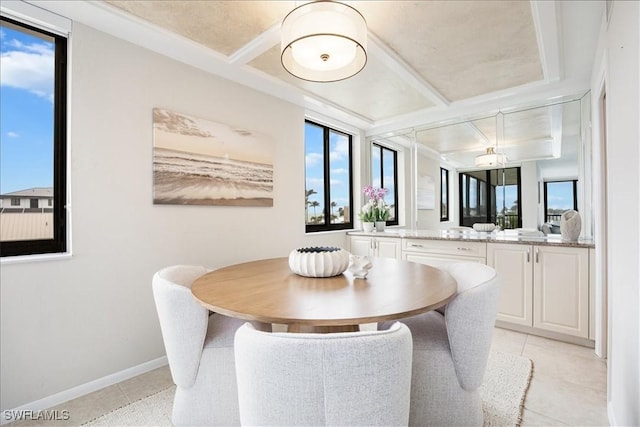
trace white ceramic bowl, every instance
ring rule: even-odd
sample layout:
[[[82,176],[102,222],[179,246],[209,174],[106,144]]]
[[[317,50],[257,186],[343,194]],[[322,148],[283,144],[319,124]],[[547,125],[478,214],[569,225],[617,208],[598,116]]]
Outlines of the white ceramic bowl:
[[[291,270],[296,274],[307,277],[332,277],[343,273],[347,268],[349,264],[349,252],[339,247],[309,247],[296,249],[291,252],[289,256],[289,265]]]
[[[475,231],[482,232],[489,232],[493,231],[496,227],[496,225],[492,223],[475,223],[474,225],[473,223],[473,228]]]

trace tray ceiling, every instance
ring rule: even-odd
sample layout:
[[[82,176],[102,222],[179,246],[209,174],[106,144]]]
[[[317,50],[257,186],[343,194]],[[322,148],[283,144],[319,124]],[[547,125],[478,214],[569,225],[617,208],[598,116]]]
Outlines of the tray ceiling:
[[[391,133],[467,113],[477,117],[492,117],[476,123],[468,122],[456,128],[424,133],[416,137],[423,145],[440,154],[460,153],[460,162],[466,162],[495,139],[494,113],[517,102],[524,96],[528,101],[545,99],[556,90],[558,95],[585,93],[589,86],[590,69],[603,7],[602,2],[456,1],[347,1],[365,16],[369,31],[368,60],[364,70],[352,78],[334,83],[313,83],[297,79],[286,72],[280,62],[279,30],[282,19],[300,2],[286,1],[126,1],[106,0],[102,8],[202,46],[211,51],[211,61],[219,61],[231,70],[226,75],[247,74],[257,82],[253,87],[271,87],[271,94],[295,93],[302,97],[305,107],[338,114],[340,120],[363,129],[370,135]],[[559,136],[552,134],[553,109],[537,110],[537,115],[513,116],[509,124],[505,123],[505,138],[513,136],[512,145],[522,144],[521,157],[535,152],[538,146],[545,157],[557,150],[551,141]]]
[[[378,48],[370,49],[368,62],[363,72],[345,81],[331,84],[305,82],[289,75],[280,64],[278,39],[274,38],[269,49],[249,59],[246,65],[320,97],[372,122],[435,106],[434,98],[444,104],[543,80],[544,76],[530,2],[519,1],[422,1],[414,2],[372,1],[349,2],[365,16]],[[109,4],[135,16],[208,47],[232,60],[233,56],[262,37],[272,27],[277,26],[297,2],[275,1],[122,1],[107,0]],[[414,74],[416,82],[408,82],[405,73]],[[424,84],[423,90],[416,90],[415,84]],[[398,64],[405,69],[403,74],[397,71]]]

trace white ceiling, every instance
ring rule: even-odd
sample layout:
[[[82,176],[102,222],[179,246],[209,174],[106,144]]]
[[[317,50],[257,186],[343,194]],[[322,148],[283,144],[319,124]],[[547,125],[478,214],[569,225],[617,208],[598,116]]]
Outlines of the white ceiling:
[[[360,1],[346,2],[360,11],[367,21],[369,32],[367,64],[362,72],[350,79],[333,83],[313,83],[300,80],[288,74],[279,62],[279,32],[282,18],[301,1],[136,1],[72,2],[41,0],[32,2],[60,12],[109,33],[265,92],[304,106],[309,110],[361,129],[368,135],[386,135],[429,127],[457,118],[494,117],[498,111],[520,105],[532,106],[553,97],[583,94],[589,89],[592,64],[604,8],[604,1]],[[436,152],[444,154],[483,151],[487,141],[495,140],[495,128],[486,121],[460,127],[468,139],[455,140],[441,135],[454,130],[442,130],[439,138],[425,137],[423,143]],[[553,132],[548,125],[546,135],[540,126],[530,135],[518,134],[534,122],[544,125],[556,119],[539,110],[539,116],[520,120],[521,126],[512,126],[511,133],[524,140],[548,140]]]

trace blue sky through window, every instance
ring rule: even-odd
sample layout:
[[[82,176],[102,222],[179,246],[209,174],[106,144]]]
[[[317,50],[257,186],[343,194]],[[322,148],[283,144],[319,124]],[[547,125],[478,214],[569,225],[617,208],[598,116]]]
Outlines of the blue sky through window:
[[[308,208],[308,216],[315,216],[322,213],[324,206],[324,159],[323,136],[323,128],[307,123],[305,125],[305,152],[306,180],[306,191],[314,190],[315,194],[310,195],[308,198],[309,203],[317,202],[318,206]]]
[[[324,202],[324,184],[325,180],[324,171],[324,136],[322,127],[309,123],[305,123],[305,151],[306,191],[314,190],[315,194],[309,195],[308,200],[311,204],[318,202],[317,206],[309,205],[307,212],[307,222],[311,222],[309,217],[322,215],[325,209]],[[349,140],[348,136],[331,131],[329,131],[329,177],[331,202],[335,202],[335,206],[328,206],[327,210],[337,217],[341,208],[349,208]]]
[[[562,181],[560,182],[547,182],[547,208],[550,209],[566,210],[573,209],[574,205],[573,192],[573,181]]]
[[[330,173],[331,201],[336,203],[338,207],[347,207],[349,204],[349,149],[349,140],[348,136],[332,132],[330,132],[329,148],[330,152]]]
[[[395,197],[394,166],[394,160],[393,151],[386,149],[382,149],[380,146],[374,145],[371,152],[372,160],[372,186],[377,188],[382,187],[380,174],[381,162],[381,152],[382,154],[382,165],[384,174],[384,187],[388,191],[384,198],[385,202],[390,205],[393,205]]]
[[[498,213],[502,213],[504,207],[508,211],[514,206],[517,200],[517,185],[509,185],[505,186],[496,186],[496,208]],[[504,206],[502,205],[504,200]]]
[[[53,187],[53,100],[54,78],[54,42],[5,26],[4,21],[0,30],[0,194],[36,187]]]

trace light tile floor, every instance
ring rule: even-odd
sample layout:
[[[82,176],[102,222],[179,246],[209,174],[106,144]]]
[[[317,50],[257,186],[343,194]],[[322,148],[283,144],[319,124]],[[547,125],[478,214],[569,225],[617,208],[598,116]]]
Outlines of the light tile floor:
[[[529,389],[526,396],[523,415],[523,426],[609,426],[606,405],[606,362],[595,355],[593,349],[508,330],[497,328],[494,331],[492,350],[522,355],[533,360],[533,373]]]
[[[606,408],[606,363],[595,355],[592,349],[504,329],[495,328],[492,350],[520,355],[530,358],[533,362],[533,375],[525,402],[522,426],[609,426]],[[59,405],[51,410],[68,410],[71,418],[65,421],[22,421],[8,424],[12,426],[77,426],[110,411],[171,386],[172,382],[168,367],[162,367],[71,401]]]

